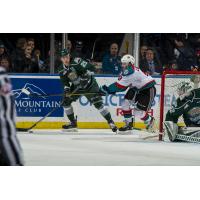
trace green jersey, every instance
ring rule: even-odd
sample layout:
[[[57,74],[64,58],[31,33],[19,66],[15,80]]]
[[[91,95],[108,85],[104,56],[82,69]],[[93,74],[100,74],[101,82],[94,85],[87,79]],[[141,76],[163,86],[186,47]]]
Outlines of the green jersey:
[[[186,97],[182,100],[179,98],[177,99],[176,104],[177,105],[172,106],[171,110],[168,111],[166,117],[165,121],[172,121],[175,123],[177,123],[180,116],[182,116],[184,120],[186,126],[200,126],[200,89],[195,89],[193,90],[192,90],[190,95]]]
[[[81,90],[85,90],[89,88],[93,83],[95,80],[91,72],[92,71],[96,70],[95,69],[94,65],[93,65],[86,61],[80,58],[72,58],[72,59],[69,66],[62,65],[60,71],[59,69],[59,74],[62,82],[64,86],[64,88],[69,88],[73,90],[77,87],[81,88],[79,89]]]

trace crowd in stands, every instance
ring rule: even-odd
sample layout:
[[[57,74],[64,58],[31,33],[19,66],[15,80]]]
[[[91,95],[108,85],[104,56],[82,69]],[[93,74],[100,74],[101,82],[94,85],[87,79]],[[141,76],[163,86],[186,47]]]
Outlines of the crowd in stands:
[[[139,68],[145,73],[151,75],[160,75],[165,70],[190,70],[194,69],[198,70],[200,66],[200,34],[141,34],[142,36],[140,50]],[[16,42],[16,48],[12,51],[9,50],[0,39],[0,65],[6,68],[8,72],[15,73],[49,73],[50,57],[50,50],[47,58],[42,58],[40,49],[35,44],[34,38],[19,38]],[[110,48],[101,55],[101,67],[98,66],[97,73],[111,74],[116,75],[120,74],[121,70],[121,57],[124,55],[119,55],[119,48],[121,44],[117,44],[117,41],[110,44]],[[87,60],[93,64],[98,65],[93,58],[93,56],[84,45],[82,41],[76,41],[73,43],[67,39],[66,46],[73,57],[80,57]],[[60,65],[59,57],[57,53],[55,56],[55,69]]]
[[[0,43],[0,65],[6,68],[8,72],[15,73],[36,73],[43,72],[44,63],[45,62],[40,59],[40,50],[35,48],[35,42],[33,38],[27,38],[29,39],[23,38],[19,38],[16,43],[16,48],[14,51],[10,52],[8,50],[5,46],[1,40]]]
[[[159,37],[163,38],[155,42],[156,38],[150,38],[144,39],[143,43],[140,49],[140,68],[145,72],[151,75],[155,75],[160,74],[165,70],[179,70],[186,71],[200,68],[200,34],[161,34],[157,35],[157,40]]]

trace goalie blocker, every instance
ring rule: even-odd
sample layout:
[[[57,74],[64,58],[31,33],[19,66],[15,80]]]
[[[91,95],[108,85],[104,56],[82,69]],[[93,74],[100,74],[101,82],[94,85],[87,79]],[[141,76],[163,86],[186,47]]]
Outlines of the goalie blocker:
[[[182,141],[196,143],[200,143],[200,127],[178,127],[178,125],[177,124],[172,122],[173,121],[166,121],[163,123],[164,131],[164,138],[163,136],[164,141],[168,141],[175,142]]]

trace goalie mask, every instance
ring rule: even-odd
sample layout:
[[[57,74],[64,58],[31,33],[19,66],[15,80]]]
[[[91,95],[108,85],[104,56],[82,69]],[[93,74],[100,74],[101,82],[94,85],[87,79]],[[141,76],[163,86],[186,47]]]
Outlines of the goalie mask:
[[[121,61],[123,68],[129,67],[127,66],[132,65],[135,63],[135,59],[132,55],[126,54],[128,55],[124,55],[121,59]]]
[[[189,96],[193,88],[193,85],[189,82],[182,82],[178,85],[177,89],[177,93],[179,96],[182,101],[185,97]]]

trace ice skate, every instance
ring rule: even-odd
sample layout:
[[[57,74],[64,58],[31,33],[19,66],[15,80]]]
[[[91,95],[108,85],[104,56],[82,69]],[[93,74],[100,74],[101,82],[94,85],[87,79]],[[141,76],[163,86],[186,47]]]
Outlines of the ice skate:
[[[126,122],[125,126],[124,126],[120,128],[119,129],[118,133],[121,134],[131,134],[133,129],[132,122],[127,122],[129,123]]]
[[[118,129],[114,122],[115,121],[111,121],[109,124],[110,127],[113,132],[117,133]]]
[[[78,132],[77,125],[77,121],[75,120],[71,122],[62,126],[64,132]]]
[[[151,133],[155,133],[156,131],[156,127],[154,126],[156,126],[155,122],[155,118],[151,116],[151,119],[147,122],[145,122],[146,126],[146,130]]]

